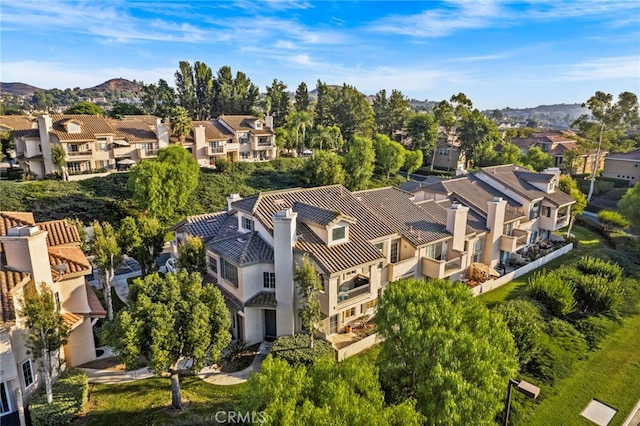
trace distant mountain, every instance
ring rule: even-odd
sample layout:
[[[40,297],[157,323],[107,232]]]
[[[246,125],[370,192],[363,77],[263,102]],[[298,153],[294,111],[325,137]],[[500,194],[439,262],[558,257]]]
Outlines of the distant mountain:
[[[31,96],[37,91],[43,91],[43,89],[23,83],[18,82],[14,82],[8,83],[0,82],[0,93],[4,93],[13,95],[24,96]]]
[[[117,90],[138,93],[141,89],[141,85],[136,82],[121,78],[115,78],[93,87],[85,89],[83,89],[87,91],[98,92],[103,92],[109,90]]]

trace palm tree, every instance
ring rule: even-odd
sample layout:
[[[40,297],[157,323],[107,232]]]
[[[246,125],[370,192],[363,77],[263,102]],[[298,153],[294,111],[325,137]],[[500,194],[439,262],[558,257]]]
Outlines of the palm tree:
[[[58,167],[61,171],[63,176],[63,180],[67,181],[68,179],[66,155],[66,151],[62,145],[57,144],[52,146],[51,151],[51,158],[54,165]]]
[[[304,151],[304,143],[306,132],[307,126],[311,126],[313,122],[313,118],[310,112],[306,111],[292,111],[287,118],[287,122],[290,127],[295,131],[296,137],[296,146],[300,145],[299,144],[299,130],[302,129],[302,149],[299,150],[299,154]]]
[[[178,106],[172,109],[170,117],[170,124],[172,132],[179,138],[180,143],[184,143],[186,135],[190,134],[192,123],[192,121],[187,110],[183,106]]]

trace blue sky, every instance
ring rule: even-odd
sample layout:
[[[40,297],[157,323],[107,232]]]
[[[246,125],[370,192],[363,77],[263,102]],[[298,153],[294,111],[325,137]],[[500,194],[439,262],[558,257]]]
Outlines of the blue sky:
[[[204,62],[215,71],[228,64],[234,73],[242,70],[262,91],[276,79],[283,81],[292,92],[303,81],[313,90],[318,79],[329,84],[349,84],[366,94],[397,89],[410,98],[440,101],[463,91],[479,109],[534,107],[541,104],[582,103],[599,90],[615,95],[628,90],[640,95],[640,1],[621,1],[460,1],[169,1],[56,1],[0,0],[0,81],[21,82],[44,88],[90,87],[112,78],[119,77],[151,83],[163,78],[172,85],[179,60]]]

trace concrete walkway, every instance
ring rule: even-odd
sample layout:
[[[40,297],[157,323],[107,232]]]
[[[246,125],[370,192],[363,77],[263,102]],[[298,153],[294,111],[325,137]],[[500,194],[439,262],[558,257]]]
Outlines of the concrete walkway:
[[[625,421],[622,426],[640,426],[640,401],[638,401],[638,402],[629,415]]]
[[[246,382],[252,373],[260,370],[262,362],[268,354],[273,344],[270,342],[262,342],[256,355],[251,365],[242,371],[230,373],[223,373],[219,369],[212,367],[205,367],[198,373],[198,377],[207,382],[218,385],[233,385]],[[89,383],[111,384],[126,383],[156,376],[145,367],[134,371],[117,371],[105,369],[104,370],[85,368],[79,368],[87,373]],[[96,359],[101,359],[115,356],[107,347],[100,347],[106,352]]]

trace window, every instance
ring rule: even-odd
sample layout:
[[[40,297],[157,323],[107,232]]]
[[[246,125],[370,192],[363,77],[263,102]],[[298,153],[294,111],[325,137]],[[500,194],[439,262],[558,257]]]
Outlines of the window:
[[[542,216],[547,217],[551,217],[551,208],[546,206],[543,206],[542,209]]]
[[[68,172],[72,174],[81,172],[81,163],[77,162],[68,162],[67,165]]]
[[[10,401],[8,396],[6,382],[4,382],[0,384],[0,415],[8,413],[11,411]]]
[[[344,319],[352,317],[356,315],[356,309],[357,308],[353,307],[348,309],[344,312]]]
[[[240,158],[244,160],[246,160],[250,158],[250,152],[240,152]]]
[[[218,267],[217,258],[210,256],[208,256],[208,265],[210,270],[216,274],[217,274],[218,270]]]
[[[108,149],[107,142],[107,138],[105,137],[100,137],[98,138],[97,139],[98,149],[103,151],[107,151]]]
[[[427,246],[427,254],[426,252],[427,258],[434,259],[436,258],[436,245],[434,244],[430,244],[432,245]]]
[[[271,289],[275,288],[276,283],[275,278],[275,273],[273,272],[263,272],[263,287],[266,288],[271,288]]]
[[[61,307],[60,298],[59,292],[56,291],[54,294],[55,302],[57,311],[58,309],[59,311]]]
[[[534,244],[538,239],[538,233],[539,232],[535,231],[531,234],[530,240],[530,244]]]
[[[438,155],[447,155],[448,153],[448,149],[446,148],[441,148],[439,149],[438,150]]]
[[[226,280],[233,284],[237,288],[238,286],[238,274],[237,267],[224,259],[221,259],[222,277]]]
[[[258,130],[262,129],[262,123],[258,121],[258,122],[255,123],[256,130],[257,128]]]
[[[21,366],[24,382],[25,388],[27,388],[31,386],[34,382],[34,378],[32,368],[32,364],[30,359],[26,360],[28,361],[23,362]]]
[[[343,240],[346,236],[346,227],[342,226],[343,227],[337,227],[332,229],[332,241]]]
[[[361,305],[361,311],[364,315],[368,310],[376,308],[377,300],[372,300]]]
[[[399,258],[399,243],[400,242],[396,241],[391,244],[390,263],[394,263],[398,262]]]
[[[381,243],[376,243],[375,246],[382,254],[383,252],[384,243],[380,242]]]
[[[244,134],[239,135],[239,142],[242,144],[247,144],[248,142],[248,134],[244,133]]]
[[[503,228],[503,234],[508,236],[512,236],[513,224],[513,222],[510,223],[506,224],[505,224]]]
[[[535,203],[534,203],[531,209],[529,218],[530,220],[539,217],[541,204],[540,206],[540,201],[539,201]]]
[[[323,291],[324,292],[326,288],[326,278],[324,274],[320,273],[319,275],[318,273],[318,277],[320,281],[321,287],[321,291]]]
[[[484,243],[484,237],[477,239],[475,243],[474,244],[474,249],[473,262],[481,262],[482,260],[483,249]]]
[[[241,225],[243,229],[251,231],[253,230],[253,227],[254,223],[252,219],[242,216],[241,221]]]

